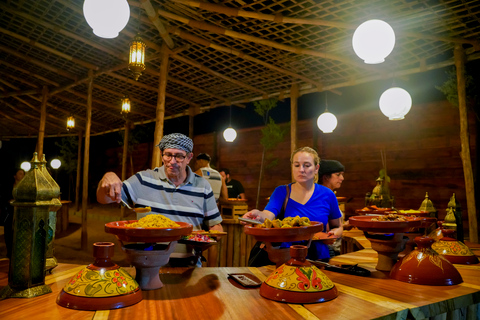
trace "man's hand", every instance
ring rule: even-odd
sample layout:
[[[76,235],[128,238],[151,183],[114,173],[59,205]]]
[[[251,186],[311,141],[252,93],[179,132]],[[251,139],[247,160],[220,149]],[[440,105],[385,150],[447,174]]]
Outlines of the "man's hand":
[[[100,181],[98,185],[97,192],[97,200],[99,203],[106,204],[114,202],[120,203],[121,197],[122,180],[113,172],[107,172]]]

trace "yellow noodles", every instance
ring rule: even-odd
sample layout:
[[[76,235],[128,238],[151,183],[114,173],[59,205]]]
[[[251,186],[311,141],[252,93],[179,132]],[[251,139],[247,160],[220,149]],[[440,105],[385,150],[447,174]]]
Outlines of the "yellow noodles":
[[[129,224],[124,225],[128,227],[151,228],[161,228],[180,227],[180,225],[170,219],[165,217],[165,216],[158,214],[149,214],[136,222]]]

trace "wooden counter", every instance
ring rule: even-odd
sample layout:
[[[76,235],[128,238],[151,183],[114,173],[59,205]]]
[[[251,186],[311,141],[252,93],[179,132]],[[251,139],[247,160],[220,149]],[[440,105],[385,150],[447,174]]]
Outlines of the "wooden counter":
[[[376,253],[369,248],[356,252],[336,257],[333,262],[358,263],[372,271],[372,277],[361,277],[325,271],[326,275],[334,282],[340,294],[335,300],[314,304],[288,304],[271,301],[260,296],[258,288],[247,289],[233,285],[227,278],[228,273],[237,272],[251,272],[262,280],[272,271],[274,267],[250,268],[245,267],[231,268],[163,268],[160,276],[165,286],[161,289],[143,292],[143,300],[135,305],[117,310],[97,311],[78,311],[58,306],[55,301],[58,294],[66,283],[83,266],[60,264],[45,280],[51,286],[53,293],[30,299],[13,298],[0,301],[0,319],[5,320],[30,319],[129,319],[295,319],[398,319],[421,319],[441,315],[448,319],[476,319],[476,312],[480,306],[480,265],[470,266],[456,265],[465,281],[461,285],[439,287],[414,285],[390,279],[385,274],[374,269],[376,262]],[[8,260],[3,258],[0,262],[0,288],[7,284],[7,276]],[[134,268],[124,268],[133,275]]]

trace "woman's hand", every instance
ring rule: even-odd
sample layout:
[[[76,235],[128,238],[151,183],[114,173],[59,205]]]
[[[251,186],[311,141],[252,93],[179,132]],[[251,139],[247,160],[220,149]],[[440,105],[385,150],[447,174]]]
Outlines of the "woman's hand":
[[[264,217],[262,217],[262,212],[256,209],[254,209],[244,214],[242,217],[243,218],[254,220],[262,222],[264,221]],[[241,222],[243,221],[239,222],[244,225],[249,224],[246,222]]]

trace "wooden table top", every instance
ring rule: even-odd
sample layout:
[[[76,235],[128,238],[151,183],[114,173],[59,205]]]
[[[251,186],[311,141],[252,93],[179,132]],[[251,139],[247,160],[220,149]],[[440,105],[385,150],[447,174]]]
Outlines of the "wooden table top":
[[[456,265],[464,280],[462,284],[442,287],[414,285],[390,279],[382,272],[375,270],[376,260],[376,252],[370,249],[359,251],[336,257],[331,261],[335,263],[357,263],[373,272],[369,278],[324,271],[338,288],[339,296],[331,301],[313,304],[290,304],[275,302],[261,297],[258,288],[246,289],[232,284],[228,277],[228,273],[251,272],[262,280],[273,271],[273,267],[251,268],[163,268],[160,276],[165,286],[161,289],[143,292],[143,300],[135,305],[117,310],[95,311],[78,311],[62,307],[56,304],[56,297],[70,278],[85,266],[61,264],[46,276],[46,283],[52,287],[52,293],[29,299],[11,298],[0,301],[0,320],[19,319],[101,319],[328,319],[421,319],[448,312],[453,313],[458,312],[458,308],[467,307],[474,308],[480,301],[480,265],[467,266]],[[0,262],[0,289],[7,284],[8,260],[3,258]],[[125,268],[131,275],[135,273],[135,268]]]

